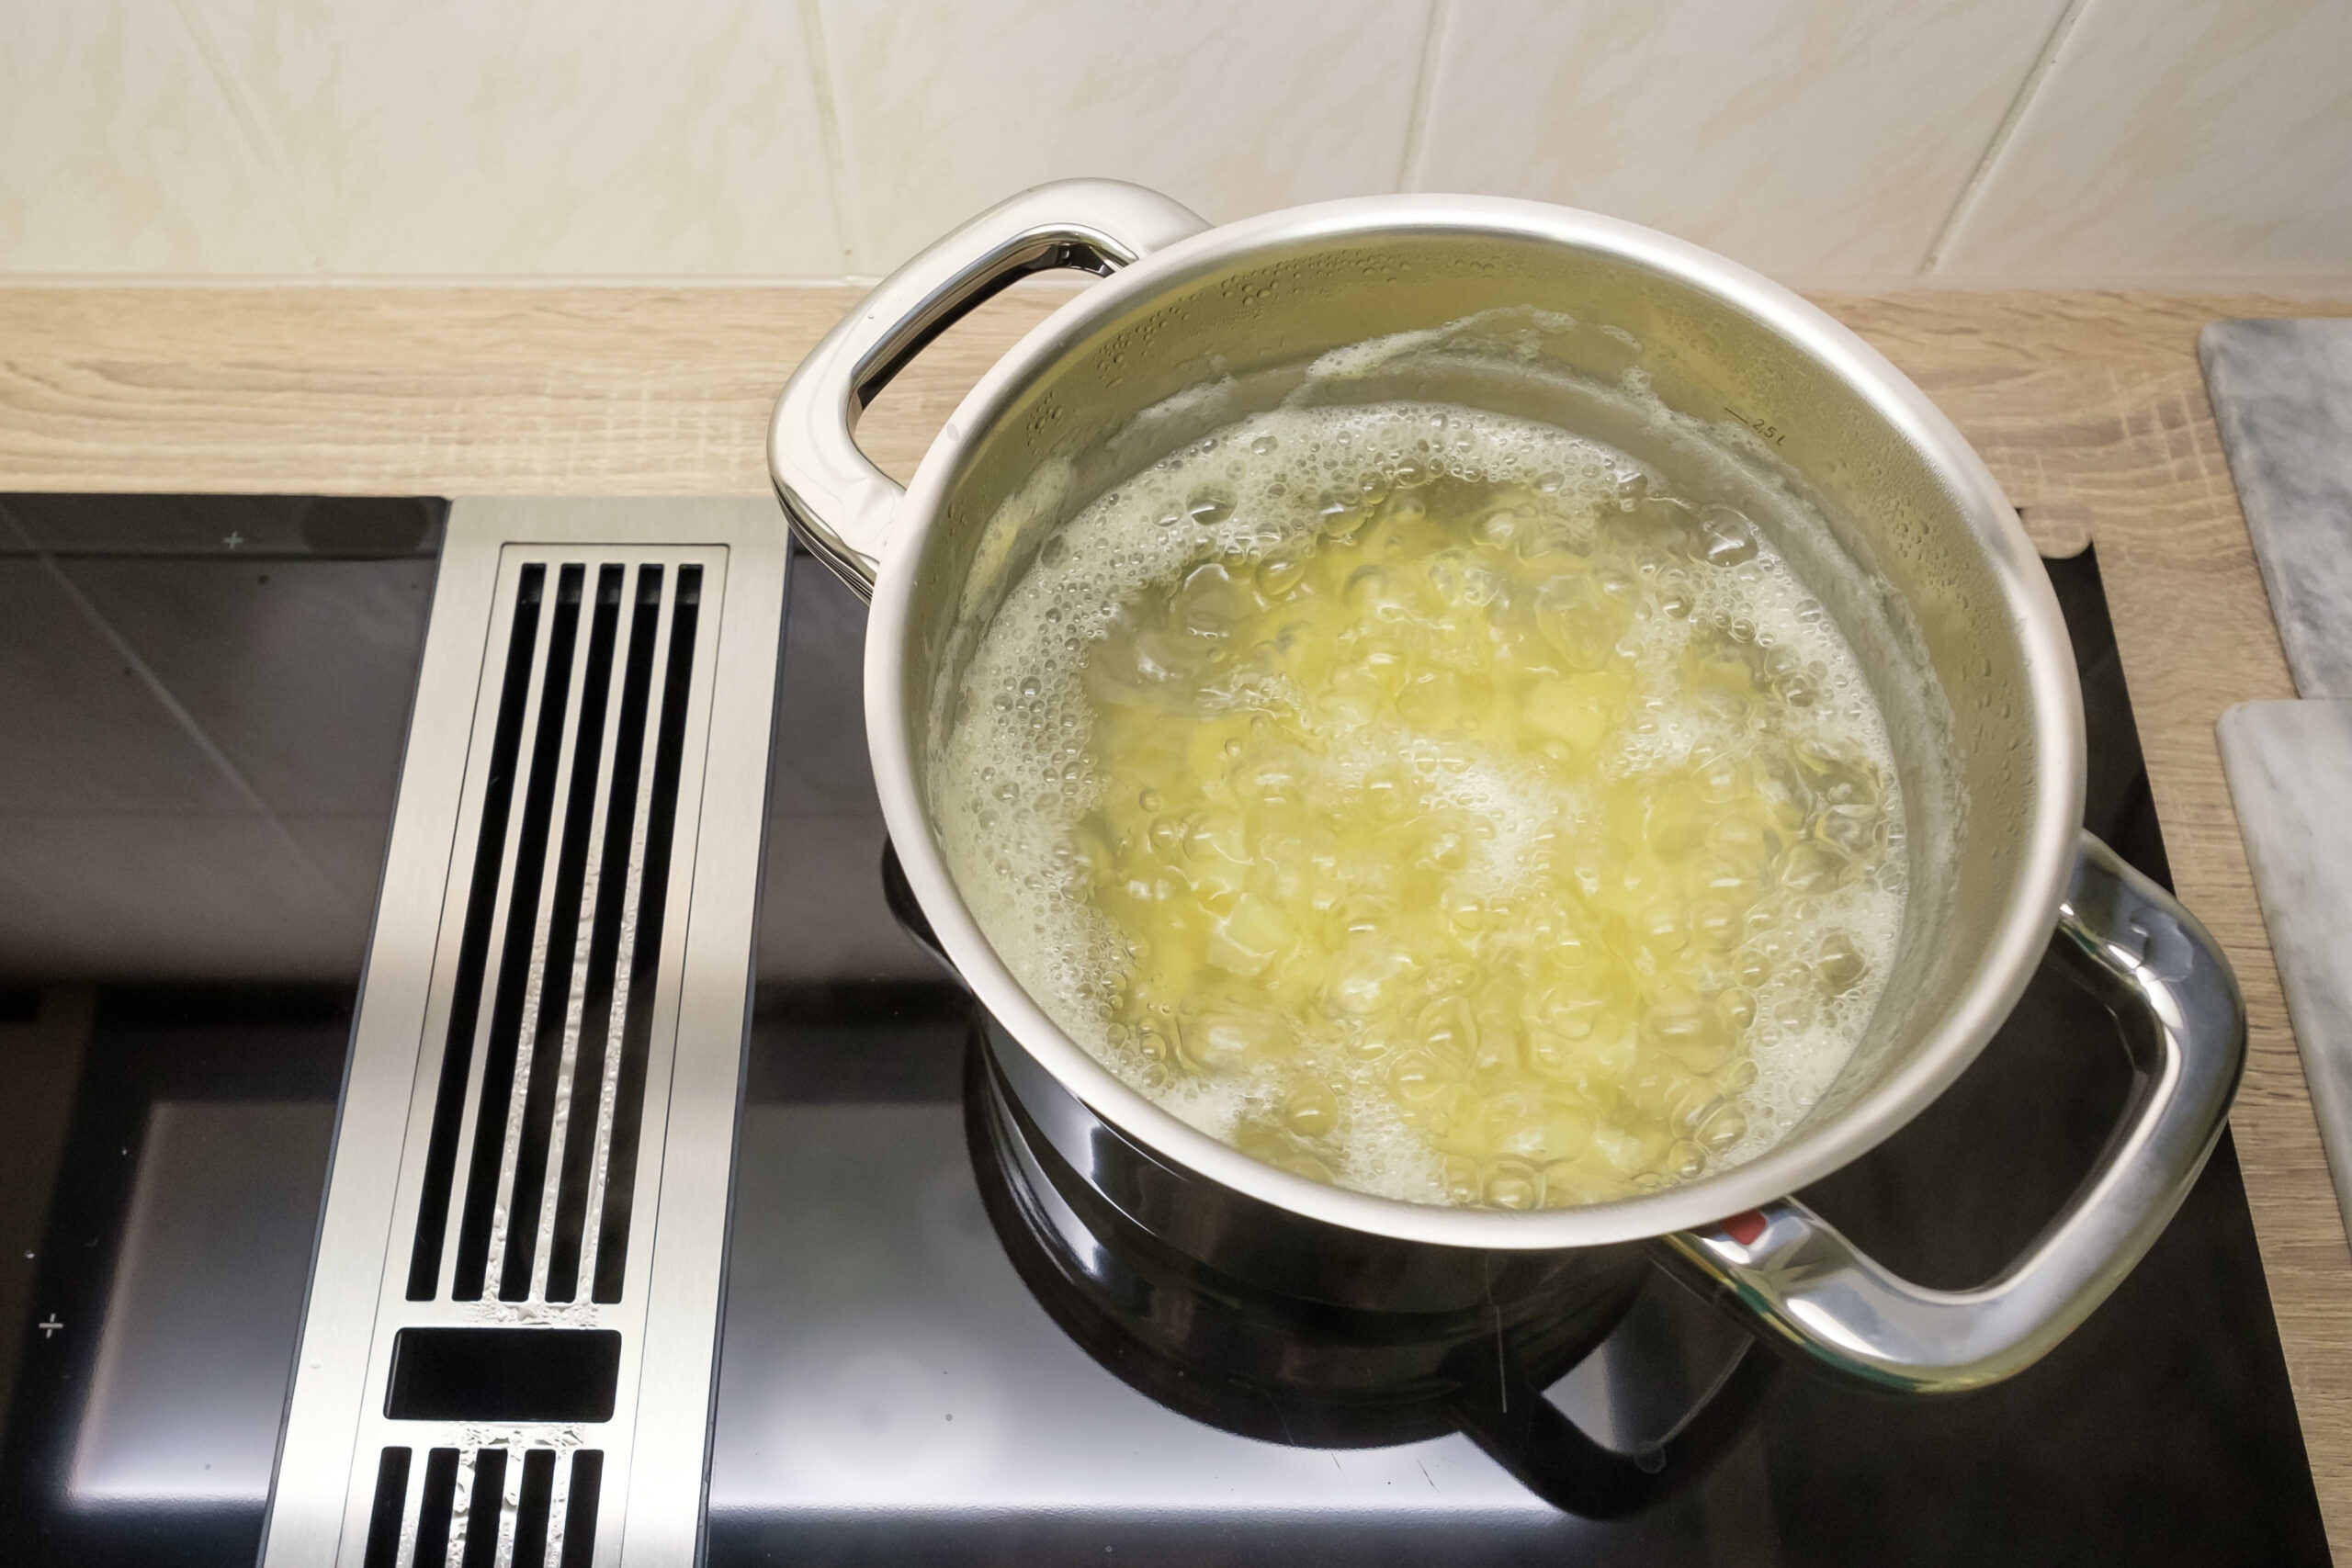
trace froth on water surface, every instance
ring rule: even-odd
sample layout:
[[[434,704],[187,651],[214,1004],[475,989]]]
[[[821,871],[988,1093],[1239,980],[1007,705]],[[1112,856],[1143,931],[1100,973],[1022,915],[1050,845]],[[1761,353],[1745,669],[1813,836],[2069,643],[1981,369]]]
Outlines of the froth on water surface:
[[[1746,516],[1668,494],[1628,457],[1547,425],[1428,403],[1263,413],[1192,445],[1092,502],[1049,539],[989,624],[965,674],[933,802],[951,868],[990,942],[1065,1030],[1159,1104],[1257,1157],[1325,1181],[1409,1201],[1521,1208],[1591,1202],[1657,1189],[1760,1152],[1805,1112],[1840,1066],[1877,1000],[1901,921],[1903,814],[1883,724],[1845,641]]]

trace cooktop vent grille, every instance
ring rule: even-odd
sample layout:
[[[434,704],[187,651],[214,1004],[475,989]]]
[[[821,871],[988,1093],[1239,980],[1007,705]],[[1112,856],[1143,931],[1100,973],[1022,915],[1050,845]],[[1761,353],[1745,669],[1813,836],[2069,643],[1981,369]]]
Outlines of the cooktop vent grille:
[[[570,1303],[585,1271],[596,1303],[618,1302],[624,1277],[657,970],[667,905],[704,567],[641,562],[562,563],[525,562],[516,577],[491,750],[406,1290],[409,1301],[483,1299]]]
[[[563,1568],[693,1561],[696,1555],[788,547],[771,502],[464,501],[452,508],[348,1077],[264,1562],[270,1568]]]

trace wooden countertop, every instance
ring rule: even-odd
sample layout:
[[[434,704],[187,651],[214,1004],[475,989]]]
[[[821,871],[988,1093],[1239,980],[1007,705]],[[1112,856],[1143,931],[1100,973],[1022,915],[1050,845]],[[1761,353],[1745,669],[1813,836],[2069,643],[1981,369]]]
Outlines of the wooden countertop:
[[[765,493],[764,423],[780,381],[857,291],[804,288],[0,288],[0,489],[443,493]],[[2215,747],[2214,720],[2232,703],[2293,694],[2195,359],[2198,327],[2219,316],[2352,314],[2352,308],[2235,296],[1928,293],[1820,299],[1913,377],[1974,442],[2048,551],[2096,541],[2177,889],[2226,946],[2246,992],[2252,1051],[2233,1125],[2330,1540],[2352,1555],[2352,1266]],[[1001,297],[930,349],[869,414],[863,434],[879,460],[902,477],[979,369],[1064,296],[1030,287]]]

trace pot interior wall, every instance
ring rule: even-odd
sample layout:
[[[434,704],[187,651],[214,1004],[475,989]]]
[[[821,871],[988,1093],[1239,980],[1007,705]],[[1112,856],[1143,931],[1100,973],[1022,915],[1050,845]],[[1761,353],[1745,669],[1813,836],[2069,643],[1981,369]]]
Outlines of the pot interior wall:
[[[1606,441],[1670,477],[1679,494],[1737,505],[1760,524],[1854,645],[1890,724],[1905,799],[1910,907],[1884,997],[1848,1066],[1786,1146],[1848,1110],[1909,1056],[1975,980],[1987,941],[2011,913],[2043,795],[2026,651],[1981,541],[1997,522],[1972,504],[1905,430],[1905,410],[1880,406],[1776,327],[1673,276],[1615,256],[1508,233],[1449,231],[1347,231],[1197,265],[1071,342],[1008,392],[964,449],[936,520],[920,542],[902,693],[910,756],[933,766],[967,662],[989,617],[1051,532],[1097,494],[1188,440],[1283,400],[1370,401],[1413,396],[1526,416]],[[1333,348],[1404,333],[1424,333],[1351,380],[1309,375],[1309,365]]]

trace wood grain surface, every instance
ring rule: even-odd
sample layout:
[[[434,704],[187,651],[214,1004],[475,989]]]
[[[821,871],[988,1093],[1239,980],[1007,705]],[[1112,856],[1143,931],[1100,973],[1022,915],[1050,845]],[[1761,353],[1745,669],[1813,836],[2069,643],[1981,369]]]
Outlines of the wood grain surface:
[[[856,295],[828,288],[0,288],[0,489],[476,493],[763,493],[765,418],[782,378]],[[2233,1125],[2330,1540],[2352,1552],[2352,1266],[2215,747],[2213,723],[2231,703],[2293,694],[2198,369],[2196,332],[2218,316],[2352,314],[2351,306],[2219,296],[1923,293],[1820,299],[1915,378],[1975,444],[2046,547],[2059,553],[2096,542],[2178,892],[2225,944],[2247,995],[2253,1045]],[[978,372],[1067,295],[1035,286],[1003,295],[931,348],[871,411],[862,434],[880,462],[902,477]]]

